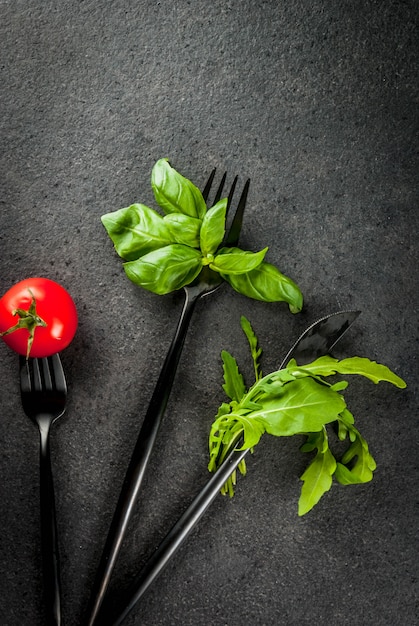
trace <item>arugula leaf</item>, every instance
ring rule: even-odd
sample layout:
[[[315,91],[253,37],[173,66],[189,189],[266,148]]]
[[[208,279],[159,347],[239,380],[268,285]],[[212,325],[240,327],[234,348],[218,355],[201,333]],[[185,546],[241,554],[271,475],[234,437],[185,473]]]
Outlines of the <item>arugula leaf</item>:
[[[217,420],[219,418],[223,416],[227,415],[231,412],[231,408],[230,404],[224,402],[224,403],[221,404],[219,408],[215,419]]]
[[[288,303],[291,313],[297,313],[302,310],[303,302],[303,297],[301,292],[297,285],[288,277],[283,274],[274,266],[263,261],[258,267],[246,273],[241,274],[221,273],[223,277],[231,286],[236,291],[250,298],[267,302],[276,302],[283,301]]]
[[[185,285],[190,283],[199,273],[202,267],[202,260],[200,252],[192,248],[179,244],[171,244],[147,254],[136,260],[125,263],[124,268],[129,279],[136,284],[148,290],[161,295],[181,288]]]
[[[321,430],[323,425],[335,421],[346,406],[343,397],[326,385],[322,385],[310,378],[295,380],[284,385],[280,396],[261,398],[257,399],[262,408],[252,411],[252,417],[264,424],[267,433],[277,436],[287,436],[309,432],[315,432]]]
[[[221,248],[211,263],[209,264],[210,268],[225,275],[245,274],[257,268],[262,262],[268,249],[267,247],[256,253],[245,251],[235,247],[229,248]]]
[[[118,254],[124,259],[129,261],[134,260],[147,253],[167,245],[173,242],[171,233],[162,217],[152,209],[142,204],[134,204],[130,206],[102,216],[101,220],[108,234],[112,240]]]
[[[206,205],[201,192],[191,181],[184,177],[171,167],[167,159],[161,159],[153,166],[151,183],[156,201],[166,213],[182,213],[191,217],[202,219],[206,212]]]
[[[222,242],[225,234],[225,223],[227,204],[227,198],[225,198],[216,203],[212,208],[208,210],[203,219],[200,234],[200,244],[202,252],[204,256],[213,255]]]
[[[351,357],[338,362],[337,373],[344,374],[357,374],[366,377],[376,384],[382,381],[391,383],[399,388],[406,388],[406,382],[394,373],[386,366],[370,360],[366,358],[356,357]]]
[[[271,398],[279,397],[283,392],[283,387],[285,383],[291,382],[297,379],[287,370],[281,370],[263,378],[257,388],[264,394],[265,394]]]
[[[342,458],[342,462],[337,463],[335,475],[337,481],[343,485],[366,483],[371,481],[373,477],[373,472],[376,468],[376,463],[369,451],[368,445],[364,438],[358,433],[357,439],[349,448]],[[350,462],[355,458],[357,458],[352,468],[349,467]]]
[[[264,432],[276,436],[305,435],[308,441],[300,448],[304,452],[310,452],[316,449],[317,453],[301,477],[303,483],[299,504],[299,514],[303,515],[312,509],[324,493],[330,489],[333,477],[343,485],[365,483],[372,479],[376,464],[366,441],[354,425],[354,417],[347,407],[342,393],[348,386],[346,379],[329,384],[325,378],[336,373],[355,374],[365,376],[374,382],[387,381],[402,389],[407,384],[385,366],[365,358],[353,357],[339,361],[329,356],[322,357],[300,368],[293,358],[285,368],[262,377],[261,372],[257,367],[260,354],[257,338],[248,320],[243,315],[241,325],[248,340],[256,375],[256,382],[247,390],[239,373],[235,359],[229,353],[223,353],[225,390],[231,401],[221,405],[210,431],[209,440],[210,459],[208,467],[210,471],[216,471],[222,461],[233,448],[238,446],[238,438],[242,438],[242,449],[254,449]],[[347,448],[338,462],[329,446],[327,428],[332,424],[337,424],[339,441],[349,440]],[[236,481],[235,475],[228,479],[221,491],[233,497]],[[245,465],[238,470],[246,471]]]
[[[327,376],[338,373],[341,374],[355,374],[363,376],[371,380],[376,384],[381,381],[389,382],[400,388],[406,388],[406,383],[401,378],[389,370],[387,366],[379,364],[366,358],[356,357],[349,358],[339,361],[328,355],[319,358],[310,364],[300,367],[296,364],[295,360],[291,360],[288,364],[288,368],[294,374],[299,373],[302,375],[314,375]]]
[[[232,400],[240,401],[246,391],[246,389],[242,375],[241,375],[235,358],[231,354],[226,351],[222,351],[221,355],[223,363],[224,377],[225,384],[224,382],[223,388],[227,396]]]
[[[353,426],[354,420],[352,415],[349,411],[345,411],[339,418],[339,423],[343,425],[349,437],[351,444],[342,457],[341,462],[337,464],[335,475],[338,482],[344,485],[370,482],[373,477],[373,472],[376,468],[376,462],[369,450],[369,446],[358,430]]]
[[[259,441],[262,435],[265,431],[263,424],[254,419],[238,413],[231,413],[228,420],[229,428],[224,430],[224,436],[222,440],[223,444],[231,444],[231,442],[237,440],[237,435],[240,434],[243,436],[243,442],[242,446],[236,449],[244,450],[253,448]],[[227,424],[226,420],[222,420],[218,426],[221,431],[222,429],[222,424]],[[230,428],[232,424],[234,424],[234,428]],[[226,455],[224,452],[223,459]]]
[[[337,463],[328,446],[328,439],[325,427],[318,433],[309,434],[308,441],[301,448],[302,451],[310,451],[317,448],[317,453],[315,457],[300,478],[303,482],[297,513],[301,516],[310,511],[320,499],[332,486],[332,477],[335,472]]]
[[[202,220],[179,213],[171,213],[163,217],[169,231],[173,242],[182,244],[199,249],[200,245],[200,232]]]
[[[262,372],[260,364],[260,359],[262,352],[262,348],[260,348],[258,344],[258,340],[248,319],[243,315],[240,320],[242,329],[246,336],[248,341],[253,361],[256,382],[262,378]]]
[[[224,402],[219,409],[216,419],[212,425],[210,434],[209,447],[210,459],[208,467],[210,471],[215,471],[220,463],[223,461],[238,440],[243,430],[241,424],[232,418],[230,413],[231,407]]]
[[[263,427],[256,422],[246,419],[245,417],[228,414],[231,405],[222,404],[218,413],[218,417],[212,426],[210,435],[209,444],[210,459],[208,466],[209,471],[216,471],[217,467],[222,463],[231,450],[235,449],[241,438],[243,438],[244,442],[242,447],[246,449],[250,448],[258,442],[263,432]],[[221,489],[223,495],[229,494],[231,498],[234,494],[234,487],[236,483],[236,470],[229,477]],[[243,458],[237,468],[242,475],[246,475],[246,464]]]

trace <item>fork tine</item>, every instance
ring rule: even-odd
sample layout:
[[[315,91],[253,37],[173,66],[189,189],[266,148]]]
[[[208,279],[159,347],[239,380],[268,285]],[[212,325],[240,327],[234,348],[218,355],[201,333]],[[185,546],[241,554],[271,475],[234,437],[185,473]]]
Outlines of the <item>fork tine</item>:
[[[22,392],[26,393],[30,393],[31,391],[38,392],[45,390],[50,391],[55,387],[60,393],[66,393],[67,389],[66,379],[60,358],[58,352],[50,357],[41,359],[33,358],[27,360],[23,355],[20,359],[20,384]]]
[[[214,168],[211,173],[207,182],[203,190],[202,195],[205,201],[206,202],[208,198],[209,192],[211,188],[214,177],[216,172],[216,168]]]
[[[229,230],[225,240],[225,246],[233,246],[237,245],[242,225],[244,212],[247,200],[248,192],[250,183],[250,179],[248,179],[245,184]]]
[[[227,201],[227,205],[226,218],[230,209],[234,193],[238,179],[238,176],[236,175],[231,186]]]
[[[49,391],[53,389],[53,383],[49,366],[48,359],[44,357],[41,361],[42,372],[45,389]]]
[[[23,355],[20,359],[20,383],[21,389],[23,393],[30,393],[31,389],[31,380],[29,366],[29,362]]]
[[[213,201],[213,205],[214,205],[220,200],[221,196],[224,186],[227,175],[227,172],[224,172],[223,176],[221,180],[218,188]]]
[[[246,205],[250,182],[249,178],[245,184],[230,227],[224,241],[224,246],[235,246],[238,242],[243,220],[244,210]],[[205,201],[207,202],[210,190],[217,170],[214,168],[211,173],[202,193]],[[227,172],[225,171],[221,180],[212,203],[214,205],[220,200],[227,176]],[[228,195],[226,217],[230,209],[238,178],[238,176],[235,176]]]
[[[50,358],[55,385],[58,391],[65,392],[67,391],[67,386],[65,377],[61,361],[58,353],[51,355]]]
[[[42,390],[42,380],[41,369],[39,365],[39,361],[36,357],[32,361],[32,377],[33,387],[34,391],[38,392]]]
[[[202,192],[202,195],[205,201],[207,201],[209,194],[216,172],[216,168],[214,168],[211,173],[208,179]],[[213,201],[212,204],[216,204],[220,200],[226,180],[227,172],[224,172],[223,176],[220,182]],[[235,176],[228,195],[227,210],[227,214],[231,204],[237,182],[239,176]]]

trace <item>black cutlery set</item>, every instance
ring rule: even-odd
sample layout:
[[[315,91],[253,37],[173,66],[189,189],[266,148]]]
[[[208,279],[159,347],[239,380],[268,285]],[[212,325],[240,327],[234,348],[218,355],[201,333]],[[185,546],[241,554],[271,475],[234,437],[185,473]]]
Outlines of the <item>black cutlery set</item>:
[[[185,301],[175,333],[140,429],[121,489],[120,495],[103,549],[85,618],[85,626],[118,626],[126,617],[171,559],[201,518],[228,478],[236,469],[249,450],[242,450],[240,441],[198,493],[136,577],[127,591],[121,594],[121,605],[116,609],[106,606],[106,594],[130,518],[139,495],[144,476],[167,404],[174,381],[189,323],[198,300],[214,292],[223,282],[217,273],[207,268],[195,280],[184,288]],[[65,412],[67,392],[66,382],[59,355],[41,359],[20,357],[20,381],[23,410],[38,427],[40,435],[40,493],[44,599],[48,626],[59,626],[62,622],[59,559],[53,481],[51,468],[49,435],[51,426]],[[282,362],[281,369],[294,357],[299,364],[328,353],[360,314],[356,311],[345,311],[332,314],[319,320],[310,326],[293,345]],[[249,185],[247,180],[240,198],[233,218],[224,240],[224,246],[237,246],[242,223]],[[213,171],[203,192],[203,196],[206,201],[215,176]],[[214,204],[220,199],[225,181],[225,174],[215,194]],[[233,182],[228,198],[228,209],[231,205],[237,178]]]

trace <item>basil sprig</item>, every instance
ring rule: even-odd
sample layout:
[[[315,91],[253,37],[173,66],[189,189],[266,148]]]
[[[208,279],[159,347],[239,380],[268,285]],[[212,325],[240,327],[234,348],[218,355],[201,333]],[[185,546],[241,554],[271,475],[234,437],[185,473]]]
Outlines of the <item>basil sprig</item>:
[[[209,439],[209,471],[215,471],[233,448],[238,445],[238,440],[243,439],[242,449],[254,449],[264,432],[276,436],[306,435],[307,439],[300,449],[305,452],[315,452],[315,456],[301,477],[303,484],[299,501],[299,516],[307,513],[331,487],[333,478],[343,485],[365,483],[372,479],[376,464],[366,441],[354,425],[354,418],[347,406],[342,393],[349,383],[344,380],[331,384],[324,379],[335,374],[351,375],[355,374],[363,376],[375,383],[386,381],[400,388],[406,388],[406,383],[386,367],[366,358],[355,357],[338,360],[328,356],[323,356],[306,365],[298,366],[295,360],[291,359],[285,368],[263,376],[260,365],[261,350],[256,336],[248,320],[242,316],[241,324],[250,345],[256,381],[248,390],[234,357],[226,351],[222,352],[224,379],[223,388],[231,402],[221,404],[211,429]],[[347,449],[338,461],[331,449],[329,426],[334,426],[339,440],[348,442]],[[221,493],[233,496],[236,479],[235,472],[224,485]],[[243,475],[247,472],[244,459],[238,468]]]
[[[298,286],[274,266],[264,261],[268,247],[256,253],[233,247],[223,247],[226,225],[227,198],[223,199],[208,209],[200,191],[195,185],[172,168],[167,159],[160,159],[152,169],[151,184],[155,199],[164,215],[140,203],[103,215],[101,220],[119,256],[125,260],[124,269],[129,279],[139,286],[161,295],[177,290],[189,284],[206,268],[216,272],[238,292],[246,296],[268,302],[285,301],[294,314],[302,310],[303,296]]]

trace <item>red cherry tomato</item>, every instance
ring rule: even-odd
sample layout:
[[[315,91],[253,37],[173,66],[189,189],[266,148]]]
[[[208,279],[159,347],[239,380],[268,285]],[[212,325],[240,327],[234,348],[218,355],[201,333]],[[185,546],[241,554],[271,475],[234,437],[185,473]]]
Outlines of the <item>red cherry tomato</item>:
[[[61,285],[47,278],[29,278],[19,282],[6,292],[0,300],[0,335],[6,344],[18,353],[22,355],[40,358],[59,352],[69,345],[75,334],[78,322],[77,311],[73,300],[70,295]]]

